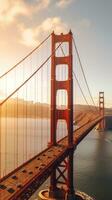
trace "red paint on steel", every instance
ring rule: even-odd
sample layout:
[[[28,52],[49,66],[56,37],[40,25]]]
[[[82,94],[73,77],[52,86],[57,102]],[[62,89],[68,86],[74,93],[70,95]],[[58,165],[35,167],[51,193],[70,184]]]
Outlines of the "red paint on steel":
[[[105,115],[104,111],[105,107],[104,109],[104,92],[99,92],[99,112],[101,117],[102,115],[103,119],[99,124],[99,130],[104,130],[105,128],[105,126],[104,113]]]
[[[56,174],[56,169],[54,169],[51,176],[50,191],[50,195],[51,197],[55,196],[57,184],[60,181],[59,178],[63,178],[66,182],[68,189],[69,194],[73,194],[74,189],[73,182],[73,86],[72,67],[72,32],[70,31],[69,33],[65,35],[63,34],[59,35],[55,35],[53,31],[52,36],[52,53],[56,47],[57,42],[58,43],[62,43],[63,44],[64,42],[68,43],[68,56],[60,57],[61,56],[58,57],[54,54],[52,55],[51,60],[51,139],[50,143],[53,145],[57,145],[56,136],[57,124],[58,120],[65,120],[67,124],[68,136],[68,146],[69,150],[68,161],[67,167],[64,168],[64,172],[67,171],[67,173],[62,173],[58,165],[57,168],[59,175],[57,179]],[[67,91],[68,104],[66,110],[60,109],[62,110],[57,110],[56,99],[57,91],[64,89]],[[65,63],[68,67],[68,79],[65,81],[57,81],[56,78],[56,69],[57,65],[64,65]]]
[[[69,156],[68,139],[69,138],[65,137],[56,145],[58,146],[52,146],[47,149],[36,156],[27,162],[25,163],[15,170],[0,180],[0,185],[3,185],[8,187],[5,189],[0,189],[0,199],[3,200],[7,199],[8,200],[24,199],[28,199],[51,174],[53,170],[57,166],[59,167],[63,160]],[[74,147],[74,151],[76,147],[83,139],[102,119],[102,117],[95,117],[97,118],[89,122],[84,125],[79,129],[76,130],[73,135]],[[8,192],[9,187],[10,188],[11,188],[15,191],[12,193]],[[13,175],[17,177],[17,181],[16,179],[12,179]],[[20,189],[18,186],[18,184],[22,186]],[[23,170],[26,170],[26,173],[23,173]],[[32,171],[33,173],[31,174],[28,173]]]

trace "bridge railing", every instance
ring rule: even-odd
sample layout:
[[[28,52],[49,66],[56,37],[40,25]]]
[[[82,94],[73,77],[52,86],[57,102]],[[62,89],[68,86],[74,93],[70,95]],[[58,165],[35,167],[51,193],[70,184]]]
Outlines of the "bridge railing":
[[[1,120],[0,118],[1,140],[1,165],[2,169],[1,170],[3,174],[6,174],[25,162],[46,148],[49,141],[50,133],[50,104],[48,103],[50,96],[50,81],[49,77],[45,75],[49,69],[49,62],[24,85],[9,98],[1,104],[0,108]]]
[[[50,41],[50,37],[46,37],[48,38],[43,42],[23,59],[13,67],[8,70],[8,72],[1,75],[0,80],[0,89],[4,95],[1,95],[0,108],[0,138],[1,148],[0,155],[1,177],[7,174],[31,158],[39,153],[46,148],[49,142],[50,134],[50,61],[51,57]]]
[[[5,73],[0,77],[0,83],[1,97],[2,95],[0,106],[0,141],[1,147],[0,154],[1,178],[7,174],[22,164],[48,147],[48,143],[50,142],[50,117],[51,109],[50,105],[51,99],[51,57],[52,57],[51,53],[50,36],[39,47],[34,50],[23,59],[16,65]],[[84,86],[84,78],[82,72],[83,71],[79,71],[77,61],[75,56],[76,52],[73,55],[74,59],[73,72],[73,94],[74,100],[73,104],[74,116],[74,129],[81,126],[86,123],[93,119],[94,116],[98,115],[98,112],[94,106],[91,106],[92,103],[87,101],[87,87],[86,90],[86,99],[82,91],[86,86]],[[67,135],[67,126],[64,120],[60,120],[57,125],[56,141],[58,141]],[[67,105],[67,95],[64,90],[57,93],[57,105],[58,109],[66,109]],[[62,67],[58,66],[56,70],[56,80],[66,80],[68,76],[67,66],[65,65]],[[67,55],[68,48],[66,43],[59,43],[56,47],[55,52],[56,56],[63,56]],[[80,79],[77,78],[79,73]],[[80,81],[82,85],[79,84]]]
[[[47,148],[50,141],[50,114],[51,110],[50,106],[51,86],[51,46],[47,45],[45,49],[45,43],[44,47],[41,52],[33,51],[29,56],[8,72],[1,76],[0,81],[2,90],[5,95],[6,96],[2,96],[0,107],[0,139],[1,147],[0,156],[1,178],[10,172]],[[65,123],[62,119],[57,125],[57,141],[66,136],[67,132],[67,128]],[[66,98],[64,93],[62,92],[61,96],[57,94],[58,107],[66,106],[67,102]],[[65,67],[64,71],[60,71],[60,69],[56,71],[56,77],[60,78],[64,77],[66,69]],[[59,53],[61,44],[56,45],[56,54],[58,57]]]

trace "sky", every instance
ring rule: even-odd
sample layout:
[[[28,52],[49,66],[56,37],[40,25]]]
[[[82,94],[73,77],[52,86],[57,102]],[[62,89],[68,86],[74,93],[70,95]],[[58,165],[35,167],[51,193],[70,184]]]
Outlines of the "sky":
[[[105,97],[106,105],[112,107],[112,91],[111,87],[112,83],[112,30],[112,1],[110,0],[55,0],[0,0],[0,73],[1,73],[12,66],[22,58],[36,46],[50,33],[54,30],[58,34],[62,32],[67,33],[71,29],[74,35],[75,40],[77,45],[86,75],[93,97],[96,99],[99,91],[105,91]]]

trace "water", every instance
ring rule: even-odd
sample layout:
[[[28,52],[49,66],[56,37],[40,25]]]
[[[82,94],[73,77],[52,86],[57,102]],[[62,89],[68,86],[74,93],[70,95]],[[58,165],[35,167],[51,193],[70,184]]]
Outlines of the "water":
[[[5,176],[7,174],[25,162],[44,150],[48,147],[48,143],[50,142],[50,119],[42,118],[36,118],[38,119],[30,118],[4,118],[2,117],[0,121],[1,147],[1,153],[0,157],[1,161],[1,177]],[[57,140],[59,140],[67,135],[67,127],[65,121],[61,120],[60,121],[57,125]]]
[[[74,154],[74,182],[75,188],[76,188],[88,194],[93,197],[97,200],[111,200],[112,198],[112,133],[111,131],[101,132],[99,132],[94,130],[90,132],[90,133],[78,146]],[[45,184],[43,184],[42,188],[46,188],[49,184],[48,181],[47,180]],[[37,194],[30,199],[36,199],[37,195]]]
[[[75,188],[76,188],[88,194],[93,197],[97,200],[111,200],[112,198],[112,133],[111,131],[99,132],[95,130],[92,130],[89,134],[78,146],[74,154],[74,182]],[[47,180],[43,185],[41,188],[46,188],[49,184],[49,180]],[[37,199],[37,193],[30,199],[32,200]]]
[[[91,196],[95,197],[95,199],[100,200],[112,200],[112,131],[100,132],[93,130],[78,146],[74,154],[74,182],[75,188],[79,189],[87,193]],[[26,128],[26,123],[23,119],[19,119],[16,125],[13,118],[7,119],[7,124],[2,120],[2,153],[4,152],[4,145],[7,144],[7,154],[2,155],[2,173],[10,171],[16,166],[14,161],[14,157],[18,154],[19,164],[25,161],[25,150],[27,150],[27,159],[31,158],[37,151],[39,152],[47,146],[49,140],[50,126],[50,121],[43,118],[43,123],[39,118],[36,125],[34,119],[28,119],[27,122],[27,140],[25,144],[25,137],[26,133],[25,126]],[[60,126],[58,132],[58,139],[65,135],[65,130],[64,126]],[[14,141],[19,141],[18,148],[13,145]],[[41,187],[44,188],[49,185],[49,181],[45,181],[47,182]],[[30,199],[36,199],[37,193]],[[17,132],[14,131],[14,128],[18,128]],[[13,154],[14,149],[16,150],[16,154]],[[7,130],[3,128],[7,125]],[[7,140],[4,138],[7,134]],[[41,147],[42,139],[44,141]],[[38,131],[34,131],[36,127]],[[59,135],[60,132],[63,135]],[[62,127],[62,131],[60,131]],[[4,159],[7,158],[7,162],[6,159]]]
[[[75,187],[85,192],[94,197],[98,200],[111,200],[112,198],[112,132],[107,131],[105,132],[100,132],[93,130],[80,144],[77,148],[77,149],[74,155],[74,177]]]
[[[50,120],[46,119],[39,119],[27,118],[27,120],[24,118],[1,118],[1,167],[1,177],[7,174],[22,164],[36,155],[42,151],[46,148],[50,139]]]

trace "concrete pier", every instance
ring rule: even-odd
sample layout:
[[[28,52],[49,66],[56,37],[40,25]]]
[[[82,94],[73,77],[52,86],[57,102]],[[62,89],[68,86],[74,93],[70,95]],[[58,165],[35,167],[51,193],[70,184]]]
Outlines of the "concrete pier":
[[[64,195],[62,199],[62,196],[57,198],[49,198],[49,189],[45,189],[45,190],[40,191],[38,195],[38,200],[67,200],[67,194],[65,190],[65,193],[63,189],[62,188],[62,192]],[[85,193],[77,190],[75,194],[76,197],[74,198],[77,200],[95,200],[95,199],[89,196]]]

